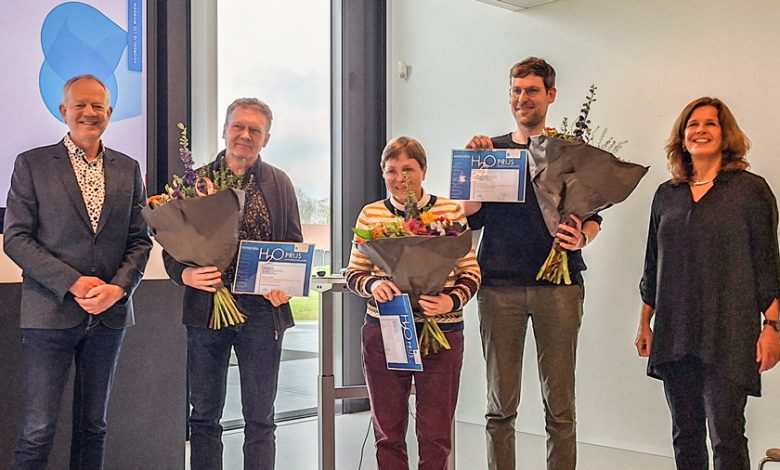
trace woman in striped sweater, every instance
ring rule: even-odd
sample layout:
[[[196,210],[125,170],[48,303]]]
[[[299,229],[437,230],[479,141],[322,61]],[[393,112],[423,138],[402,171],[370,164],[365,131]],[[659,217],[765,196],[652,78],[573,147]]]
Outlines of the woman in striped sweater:
[[[408,417],[408,400],[413,376],[416,390],[416,428],[419,446],[419,469],[442,470],[447,468],[447,460],[452,448],[451,431],[457,399],[463,354],[463,325],[462,308],[476,293],[482,279],[473,248],[457,262],[443,289],[438,295],[419,295],[420,311],[415,312],[418,335],[425,316],[434,318],[444,333],[451,347],[423,357],[423,372],[387,370],[376,303],[390,300],[401,292],[391,279],[353,247],[347,272],[347,283],[351,291],[369,300],[361,337],[364,373],[369,392],[376,443],[376,456],[379,470],[409,469],[405,440]],[[416,196],[420,213],[428,211],[466,225],[466,217],[460,205],[447,199],[428,194],[422,188],[427,166],[425,151],[417,140],[406,137],[399,137],[389,141],[382,154],[380,163],[389,198],[365,205],[358,218],[356,228],[368,228],[379,222],[403,218],[405,204],[410,189]]]

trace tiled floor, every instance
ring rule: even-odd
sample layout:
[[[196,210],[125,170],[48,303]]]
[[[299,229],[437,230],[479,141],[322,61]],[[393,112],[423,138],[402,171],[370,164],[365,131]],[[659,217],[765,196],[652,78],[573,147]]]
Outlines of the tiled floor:
[[[373,434],[368,430],[370,417],[367,413],[340,416],[336,418],[336,470],[373,470],[377,468],[373,453]],[[318,469],[317,426],[316,418],[281,424],[277,431],[277,470],[314,470]],[[578,447],[578,470],[673,470],[675,466],[671,458],[580,443]],[[485,444],[482,426],[459,422],[456,425],[456,466],[458,470],[477,470],[485,468]],[[529,434],[517,433],[518,468],[525,470],[545,470],[545,445],[543,437]],[[224,434],[224,464],[226,470],[241,470],[243,434],[239,431]],[[409,449],[411,462],[416,462],[416,447],[410,422]],[[363,443],[368,432],[368,440],[363,448]],[[361,450],[363,454],[362,466],[360,460]]]

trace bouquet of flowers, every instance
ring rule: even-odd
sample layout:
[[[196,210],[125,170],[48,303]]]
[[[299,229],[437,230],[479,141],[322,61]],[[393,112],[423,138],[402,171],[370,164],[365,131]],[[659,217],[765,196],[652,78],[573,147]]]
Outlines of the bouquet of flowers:
[[[419,309],[418,296],[422,294],[437,294],[443,287],[458,260],[467,254],[471,248],[471,232],[464,225],[429,212],[420,212],[417,207],[417,198],[410,189],[405,205],[405,217],[384,221],[368,228],[353,228],[357,250],[369,258],[372,262],[389,276],[402,292],[409,294],[413,308]],[[451,349],[450,344],[433,317],[418,315],[423,321],[420,342],[421,353],[426,356],[430,350],[437,353],[440,348]]]
[[[576,225],[570,216],[574,215],[582,220],[606,208],[625,200],[636,187],[649,168],[621,160],[610,152],[617,152],[626,141],[617,141],[611,137],[605,140],[606,128],[595,141],[588,117],[592,103],[595,99],[596,86],[592,85],[577,121],[571,130],[568,126],[568,120],[564,118],[561,133],[552,128],[546,128],[544,135],[530,138],[529,151],[534,157],[537,177],[534,181],[537,191],[537,197],[545,223],[551,235],[555,238],[550,253],[538,272],[536,279],[543,279],[556,284],[571,284],[567,252],[560,247],[556,234],[561,223],[571,226]]]
[[[593,102],[597,101],[595,95],[598,88],[595,84],[591,84],[588,93],[582,106],[577,121],[570,127],[569,118],[564,116],[559,130],[552,127],[544,128],[544,135],[567,141],[577,141],[585,143],[614,154],[617,154],[628,141],[624,140],[620,141],[612,137],[607,137],[607,128],[602,128],[598,126],[592,130],[589,115]]]
[[[172,257],[181,263],[190,266],[215,266],[223,273],[231,265],[238,246],[238,232],[242,218],[245,193],[229,178],[208,178],[205,174],[200,175],[192,168],[194,164],[186,135],[186,128],[181,122],[177,125],[181,132],[179,154],[186,169],[182,177],[174,176],[172,183],[166,186],[164,192],[150,197],[147,206],[141,211],[155,238]],[[208,328],[216,329],[245,322],[245,316],[239,311],[232,294],[222,282],[214,296],[214,307]]]

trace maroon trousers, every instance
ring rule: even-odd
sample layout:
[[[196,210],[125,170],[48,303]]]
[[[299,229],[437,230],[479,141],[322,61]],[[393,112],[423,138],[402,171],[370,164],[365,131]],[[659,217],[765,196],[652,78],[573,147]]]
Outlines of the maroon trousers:
[[[446,470],[448,457],[452,449],[452,428],[459,387],[459,382],[463,356],[463,331],[452,331],[444,333],[453,349],[431,353],[423,358],[423,372],[396,371],[387,369],[380,327],[378,323],[365,322],[361,332],[364,376],[368,387],[375,438],[376,456],[379,470],[409,470],[406,440],[406,433],[409,414],[408,403],[413,376],[416,390],[416,432],[419,448],[419,470]]]

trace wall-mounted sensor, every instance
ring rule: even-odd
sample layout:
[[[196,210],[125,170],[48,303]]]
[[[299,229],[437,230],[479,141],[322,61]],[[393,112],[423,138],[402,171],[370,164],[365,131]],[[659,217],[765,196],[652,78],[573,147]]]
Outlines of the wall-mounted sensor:
[[[408,79],[409,73],[409,65],[405,62],[403,61],[399,61],[397,65],[399,78],[404,80]]]

